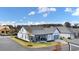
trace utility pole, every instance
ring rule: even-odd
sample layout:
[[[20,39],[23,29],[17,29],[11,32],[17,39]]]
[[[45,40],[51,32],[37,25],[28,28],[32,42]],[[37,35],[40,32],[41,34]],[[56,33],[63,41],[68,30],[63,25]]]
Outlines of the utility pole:
[[[71,51],[71,47],[69,41],[68,44],[69,51]]]

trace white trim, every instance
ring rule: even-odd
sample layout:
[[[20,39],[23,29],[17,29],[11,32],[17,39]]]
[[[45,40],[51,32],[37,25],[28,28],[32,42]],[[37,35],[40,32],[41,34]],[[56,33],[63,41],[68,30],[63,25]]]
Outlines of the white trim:
[[[69,46],[70,50],[71,52],[72,50],[71,46],[79,47],[79,45],[73,43],[69,43],[70,47]]]
[[[74,44],[70,43],[70,45],[77,47],[79,47],[79,45]]]

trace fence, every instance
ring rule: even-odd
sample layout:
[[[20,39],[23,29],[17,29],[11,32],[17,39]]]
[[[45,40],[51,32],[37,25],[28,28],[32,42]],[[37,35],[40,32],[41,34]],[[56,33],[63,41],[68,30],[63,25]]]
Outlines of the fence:
[[[69,51],[78,51],[79,49],[79,45],[74,43],[69,43]]]

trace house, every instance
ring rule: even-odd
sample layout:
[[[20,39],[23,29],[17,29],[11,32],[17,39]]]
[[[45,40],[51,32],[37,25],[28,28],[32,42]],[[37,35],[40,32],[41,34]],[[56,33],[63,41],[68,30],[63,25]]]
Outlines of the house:
[[[23,27],[19,25],[18,26],[6,25],[9,26],[10,30],[10,35],[17,35],[18,31]]]
[[[0,26],[0,35],[8,35],[10,32],[10,28],[7,26]]]
[[[74,39],[74,35],[73,28],[69,28],[64,26],[62,27],[57,27],[58,30],[60,34],[59,36],[65,38],[66,38],[69,39],[67,38]]]
[[[50,36],[53,36],[54,31],[55,32],[54,36],[56,34],[55,30],[57,29],[52,27],[51,28],[47,28],[37,27],[39,28],[35,27],[30,27],[32,28],[28,27],[30,28],[26,27],[22,27],[20,31],[18,32],[17,37],[23,39],[27,41],[49,41],[54,40],[54,38]],[[57,33],[57,34],[58,34],[59,33]]]
[[[73,39],[74,38],[74,34],[71,30],[71,29],[68,28],[63,26],[59,26],[55,27],[56,26],[46,27],[40,26],[34,25],[36,26],[31,26],[25,27],[27,26],[22,27],[20,31],[18,32],[17,37],[27,41],[32,41],[36,42],[45,41],[53,41],[60,38],[60,37],[71,38]]]
[[[74,36],[76,39],[79,38],[79,28],[73,28],[72,31],[73,29]]]

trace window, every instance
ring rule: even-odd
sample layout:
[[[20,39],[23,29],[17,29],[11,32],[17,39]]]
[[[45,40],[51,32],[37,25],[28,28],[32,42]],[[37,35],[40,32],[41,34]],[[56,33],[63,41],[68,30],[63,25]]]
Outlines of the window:
[[[4,31],[1,32],[4,33]]]
[[[6,31],[7,34],[9,31]]]
[[[35,35],[36,41],[47,41],[46,35]]]
[[[23,38],[23,34],[21,34],[21,38]]]
[[[59,37],[59,35],[54,35],[54,39],[58,39]]]

